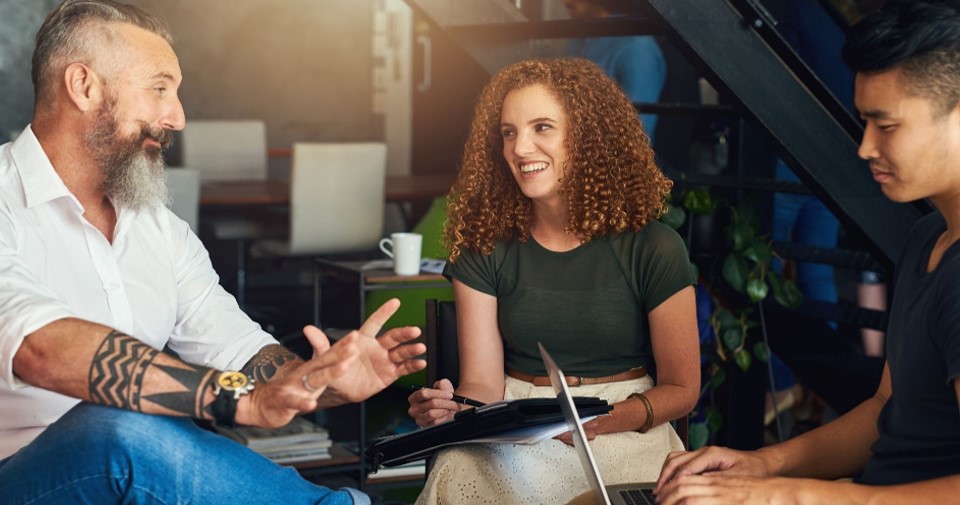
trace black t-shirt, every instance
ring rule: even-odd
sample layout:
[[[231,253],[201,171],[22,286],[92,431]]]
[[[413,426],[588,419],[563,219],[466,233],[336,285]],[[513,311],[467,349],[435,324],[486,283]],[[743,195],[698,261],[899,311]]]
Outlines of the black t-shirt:
[[[950,245],[934,272],[925,272],[933,246],[946,228],[945,222],[940,214],[936,212],[920,219],[911,232],[904,252],[898,264],[887,334],[886,352],[892,379],[892,396],[882,410],[878,422],[879,438],[872,447],[873,453],[862,474],[861,481],[868,484],[898,484],[930,479],[960,473],[960,410],[953,382],[960,374],[960,242]]]

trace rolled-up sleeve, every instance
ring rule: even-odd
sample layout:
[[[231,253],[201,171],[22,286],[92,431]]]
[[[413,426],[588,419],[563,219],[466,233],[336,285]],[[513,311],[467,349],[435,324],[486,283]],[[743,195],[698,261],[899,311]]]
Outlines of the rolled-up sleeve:
[[[27,385],[16,378],[13,371],[13,358],[19,349],[26,336],[54,321],[73,316],[69,308],[57,294],[35,278],[24,264],[19,249],[17,227],[7,206],[0,204],[0,379],[5,387],[16,390]]]

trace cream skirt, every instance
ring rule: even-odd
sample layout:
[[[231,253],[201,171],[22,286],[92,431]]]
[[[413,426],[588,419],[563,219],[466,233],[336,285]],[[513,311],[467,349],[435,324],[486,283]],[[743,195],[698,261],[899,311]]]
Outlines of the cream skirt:
[[[557,440],[551,439],[532,445],[502,444],[467,444],[440,451],[417,504],[563,504],[588,489],[585,473],[573,448]],[[642,435],[636,431],[599,435],[590,444],[605,484],[613,484],[656,480],[667,453],[684,449],[681,442],[669,423],[663,423]],[[571,388],[574,396],[595,396],[613,403],[626,399],[629,394],[649,390],[654,384],[649,376],[632,380]],[[556,397],[551,387],[536,387],[529,383],[505,376],[505,399]]]

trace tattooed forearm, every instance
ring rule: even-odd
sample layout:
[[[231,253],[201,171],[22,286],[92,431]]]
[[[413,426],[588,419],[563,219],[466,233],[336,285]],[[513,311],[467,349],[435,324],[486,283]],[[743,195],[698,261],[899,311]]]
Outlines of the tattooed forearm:
[[[157,355],[158,351],[120,332],[111,331],[105,338],[93,359],[91,366],[89,378],[90,397],[92,402],[125,409],[140,411],[140,392],[145,370]]]
[[[105,338],[94,356],[89,375],[89,390],[91,402],[135,411],[204,418],[204,400],[206,391],[210,388],[216,372],[212,369],[194,366],[168,357],[161,363],[155,362],[160,352],[128,335],[112,330]]]
[[[289,363],[297,363],[301,361],[299,357],[279,344],[264,346],[244,367],[242,371],[258,382],[265,382],[270,380],[275,377],[279,370]]]

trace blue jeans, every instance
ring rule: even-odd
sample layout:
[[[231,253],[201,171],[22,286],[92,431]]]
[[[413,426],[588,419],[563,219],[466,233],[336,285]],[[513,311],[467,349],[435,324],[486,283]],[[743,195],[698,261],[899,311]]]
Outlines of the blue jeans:
[[[780,193],[774,195],[774,219],[773,240],[811,245],[829,249],[836,248],[839,229],[839,221],[815,196]],[[807,262],[796,262],[796,279],[798,287],[805,297],[815,300],[836,303],[838,299],[833,267],[827,264]],[[800,181],[783,162],[778,160],[776,168],[776,179],[798,182]]]
[[[164,504],[313,504],[336,505],[369,504],[370,498],[353,489],[334,491],[306,482],[294,469],[279,466],[245,447],[217,434],[200,429],[191,419],[142,414],[111,408],[81,403],[44,431],[36,440],[0,463],[0,500],[4,505],[49,504],[90,504],[94,505],[151,503]]]
[[[816,196],[781,193],[775,193],[774,198],[774,209],[773,240],[811,245],[823,248],[836,248],[839,229],[839,221]],[[833,267],[827,264],[808,262],[796,262],[796,281],[798,287],[805,297],[814,300],[836,303],[838,299]],[[788,389],[796,383],[791,370],[775,355],[771,355],[775,387],[773,389],[777,391]],[[777,160],[776,169],[776,179],[795,182],[801,182],[782,160]],[[774,266],[778,272],[782,271],[782,265],[775,261]],[[837,324],[831,321],[827,323],[835,328]]]

